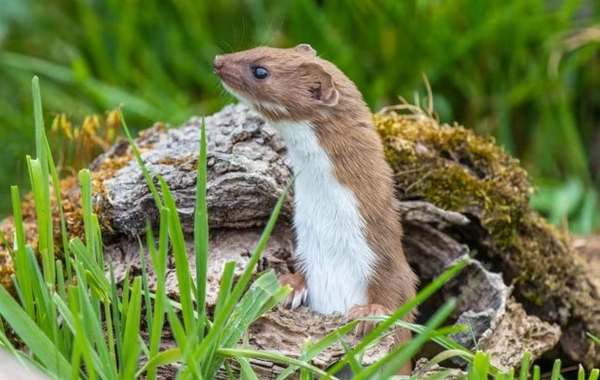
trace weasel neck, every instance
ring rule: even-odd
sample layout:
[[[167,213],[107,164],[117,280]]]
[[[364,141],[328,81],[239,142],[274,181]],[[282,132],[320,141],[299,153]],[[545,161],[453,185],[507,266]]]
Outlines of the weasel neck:
[[[294,196],[295,207],[294,224],[297,235],[297,250],[296,254],[308,283],[308,305],[316,311],[323,313],[340,312],[345,313],[355,304],[366,304],[368,300],[368,285],[377,261],[377,256],[369,246],[366,236],[365,222],[361,214],[357,199],[352,190],[342,184],[336,176],[333,164],[326,150],[321,147],[315,128],[310,122],[282,122],[272,124],[284,137],[291,157],[296,178]]]

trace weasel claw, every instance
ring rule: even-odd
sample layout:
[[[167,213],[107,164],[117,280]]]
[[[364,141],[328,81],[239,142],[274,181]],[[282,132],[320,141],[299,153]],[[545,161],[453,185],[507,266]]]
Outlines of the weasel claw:
[[[353,320],[364,317],[371,316],[378,316],[387,315],[391,314],[391,310],[379,304],[368,304],[366,305],[355,305],[348,311],[347,316],[348,320]],[[366,335],[372,331],[376,326],[378,322],[370,321],[360,321],[356,326],[354,330],[354,334],[358,336],[362,337]]]
[[[278,281],[282,286],[289,285],[292,289],[292,291],[284,301],[282,301],[282,305],[287,308],[295,309],[302,305],[306,303],[308,292],[305,280],[303,275],[298,273],[293,274],[288,274],[282,275],[278,277]]]

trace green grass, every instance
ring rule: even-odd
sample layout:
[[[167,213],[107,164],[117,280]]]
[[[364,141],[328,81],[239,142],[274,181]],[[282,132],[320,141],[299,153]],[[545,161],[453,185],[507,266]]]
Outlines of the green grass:
[[[252,322],[271,309],[289,294],[290,289],[279,285],[273,270],[253,275],[257,263],[276,221],[287,192],[283,192],[243,273],[233,286],[234,261],[225,265],[214,315],[208,315],[205,308],[208,249],[208,229],[206,199],[206,141],[203,124],[201,128],[194,237],[194,257],[196,261],[196,280],[192,278],[177,210],[168,186],[159,175],[160,194],[136,149],[135,154],[144,171],[160,212],[157,241],[148,225],[145,248],[139,244],[144,275],[150,264],[157,277],[155,292],[150,291],[145,275],[133,277],[128,272],[122,284],[117,285],[111,263],[104,262],[102,238],[97,216],[92,211],[90,172],[86,168],[79,172],[81,190],[85,240],[76,238],[69,241],[62,260],[56,260],[52,240],[49,187],[40,185],[56,173],[46,139],[42,119],[39,83],[36,76],[32,82],[35,107],[37,158],[27,158],[38,218],[41,269],[31,247],[25,244],[18,188],[12,187],[12,196],[16,233],[14,256],[16,273],[13,279],[17,293],[16,299],[0,286],[0,346],[19,359],[57,379],[132,379],[142,377],[156,379],[158,367],[173,363],[181,364],[177,379],[212,379],[218,371],[224,368],[231,373],[231,360],[237,362],[243,378],[257,379],[248,359],[254,358],[281,363],[288,366],[279,379],[286,378],[299,369],[304,380],[319,375],[324,379],[335,379],[335,374],[346,364],[356,370],[356,379],[368,379],[375,374],[384,379],[417,353],[425,342],[434,341],[446,350],[431,359],[429,366],[443,362],[452,357],[460,357],[468,361],[468,379],[516,379],[512,373],[504,373],[490,364],[488,356],[482,352],[471,353],[446,336],[460,330],[461,326],[442,327],[456,303],[455,299],[448,300],[431,318],[425,326],[405,323],[400,320],[411,308],[420,304],[438,290],[464,267],[466,260],[462,260],[429,284],[391,316],[364,318],[381,321],[377,327],[327,372],[314,367],[309,361],[351,331],[358,321],[352,321],[320,340],[307,343],[299,358],[290,358],[271,352],[252,350],[237,346]],[[397,348],[379,362],[365,369],[359,366],[357,360],[365,349],[380,339],[395,324],[415,331],[412,341]],[[178,303],[166,296],[166,261],[170,245],[174,258],[180,297]],[[161,350],[162,331],[168,327],[177,341],[177,348]],[[529,353],[524,353],[519,379],[526,379],[530,368]],[[23,348],[17,348],[7,336],[7,326],[25,343]],[[561,379],[560,361],[556,361],[551,378]],[[139,332],[144,319],[149,330],[146,341]],[[533,366],[533,379],[540,379],[540,367]],[[598,370],[592,370],[588,379],[598,379]],[[144,261],[144,249],[149,253],[150,263]],[[585,373],[581,368],[578,378],[585,379]],[[104,275],[107,267],[110,273],[109,279]],[[428,378],[441,378],[439,374]]]
[[[433,89],[434,105],[443,122],[457,122],[493,137],[522,161],[541,190],[532,203],[556,224],[567,224],[573,231],[588,232],[599,227],[598,176],[589,169],[591,146],[600,100],[597,89],[600,84],[600,71],[596,62],[598,43],[586,29],[600,22],[600,10],[588,1],[576,0],[553,2],[542,0],[462,0],[447,2],[424,0],[331,0],[235,1],[203,2],[184,0],[173,2],[145,1],[142,9],[139,0],[115,1],[56,0],[51,3],[31,0],[0,0],[0,33],[0,49],[0,139],[12,141],[0,154],[3,162],[22,163],[21,157],[31,149],[32,137],[25,126],[30,125],[29,78],[36,73],[46,82],[43,98],[47,112],[63,111],[76,116],[105,111],[125,102],[130,123],[138,129],[159,120],[178,124],[193,115],[212,113],[228,102],[210,68],[214,54],[244,49],[261,44],[288,46],[308,42],[325,58],[334,62],[357,83],[373,111],[397,102],[399,94],[412,102],[426,100],[422,74],[427,75]],[[16,182],[24,186],[25,176],[15,178],[12,164],[0,172],[0,190]],[[568,195],[568,207],[557,206]],[[10,206],[0,203],[0,214]],[[21,164],[20,173],[26,173],[26,167]],[[573,184],[582,190],[570,190]]]

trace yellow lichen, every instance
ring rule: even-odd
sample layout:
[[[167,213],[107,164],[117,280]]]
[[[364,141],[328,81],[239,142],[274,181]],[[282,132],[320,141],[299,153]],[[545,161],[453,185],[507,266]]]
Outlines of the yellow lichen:
[[[163,165],[167,165],[180,168],[180,170],[190,172],[197,170],[197,157],[189,155],[175,159],[171,158],[163,158],[159,160],[159,163]]]

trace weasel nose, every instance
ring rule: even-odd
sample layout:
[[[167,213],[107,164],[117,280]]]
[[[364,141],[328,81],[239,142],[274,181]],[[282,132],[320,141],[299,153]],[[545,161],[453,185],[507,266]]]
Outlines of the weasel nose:
[[[219,74],[218,73],[223,66],[223,62],[220,57],[221,56],[216,56],[213,62],[213,71],[215,74]]]

